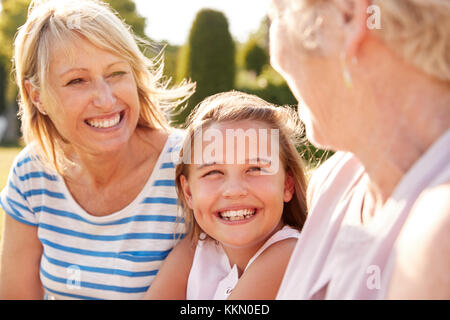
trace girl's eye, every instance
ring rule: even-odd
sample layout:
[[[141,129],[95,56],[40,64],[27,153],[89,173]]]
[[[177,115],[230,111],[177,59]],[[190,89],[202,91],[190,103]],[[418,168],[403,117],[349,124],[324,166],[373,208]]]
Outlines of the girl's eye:
[[[260,167],[252,167],[247,170],[252,173],[259,174],[265,172],[263,173],[268,173],[268,170],[264,168]]]
[[[210,171],[203,175],[202,177],[210,176],[218,174],[220,174],[222,173],[218,170],[213,170],[211,171]]]

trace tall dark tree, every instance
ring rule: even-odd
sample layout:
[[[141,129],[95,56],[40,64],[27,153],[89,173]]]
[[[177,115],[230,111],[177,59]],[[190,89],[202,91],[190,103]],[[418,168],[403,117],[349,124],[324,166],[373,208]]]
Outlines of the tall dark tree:
[[[256,75],[260,75],[263,69],[263,67],[269,63],[269,58],[268,54],[265,49],[258,45],[256,41],[250,41],[245,44],[244,50],[244,65],[246,70],[252,71],[256,73]]]
[[[0,13],[0,44],[0,68],[4,76],[1,77],[1,83],[0,87],[2,100],[0,100],[0,113],[6,116],[8,125],[2,141],[13,142],[18,140],[19,133],[18,130],[19,124],[17,118],[17,104],[16,102],[17,90],[11,75],[11,62],[13,50],[13,41],[18,27],[26,21],[27,10],[30,0],[2,0],[2,10]]]
[[[189,114],[194,106],[206,97],[216,93],[233,89],[235,76],[235,44],[229,31],[228,22],[226,18],[222,12],[209,9],[203,9],[197,14],[190,31],[188,42],[181,52],[181,59],[178,64],[182,71],[178,73],[178,77],[189,78],[197,83],[196,92],[191,98],[187,107],[181,112],[174,117],[174,122],[180,124],[184,123],[185,119]]]

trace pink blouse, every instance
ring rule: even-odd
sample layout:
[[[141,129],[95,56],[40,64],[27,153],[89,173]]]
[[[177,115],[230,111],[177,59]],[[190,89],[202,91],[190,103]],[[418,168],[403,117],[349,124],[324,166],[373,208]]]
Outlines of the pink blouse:
[[[367,177],[364,168],[355,156],[349,153],[338,152],[320,167],[313,176],[315,188],[310,195],[312,200],[309,216],[302,232],[302,236],[297,243],[278,294],[277,299],[386,299],[396,254],[395,242],[415,202],[424,190],[450,181],[450,129],[445,134],[440,137],[412,167],[404,176],[384,206],[366,226],[361,224],[361,210],[363,198],[366,191]]]

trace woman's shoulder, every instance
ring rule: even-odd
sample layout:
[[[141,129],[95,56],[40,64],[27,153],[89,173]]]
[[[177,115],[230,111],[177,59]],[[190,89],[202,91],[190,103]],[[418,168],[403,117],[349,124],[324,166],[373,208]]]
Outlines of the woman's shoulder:
[[[33,143],[30,143],[23,148],[16,156],[13,161],[11,169],[18,172],[37,171],[35,170],[42,171],[48,171],[51,169],[44,167],[41,157],[37,151],[37,145]]]
[[[167,141],[168,144],[173,147],[177,147],[181,148],[181,146],[186,136],[186,131],[181,129],[173,129],[169,134]]]
[[[307,195],[308,207],[311,207],[312,203],[316,197],[330,189],[337,190],[337,187],[342,190],[346,189],[344,185],[351,183],[354,177],[361,176],[364,170],[363,166],[359,161],[352,153],[344,152],[337,152],[317,168],[313,174],[308,185]]]
[[[185,136],[185,131],[180,129],[175,129],[173,128],[168,131],[164,130],[158,130],[145,128],[141,128],[138,135],[141,137],[140,142],[141,144],[140,149],[147,149],[149,153],[155,153],[160,154],[165,162],[169,161],[172,159],[174,163],[178,155],[178,152],[181,148],[181,146]]]
[[[167,149],[168,153],[175,151],[175,148],[180,147],[186,135],[185,130],[173,128],[169,131],[157,130],[148,130],[144,131],[145,138],[144,139],[148,142],[154,145],[159,145],[161,150]]]
[[[409,248],[411,241],[417,239],[421,244],[417,246],[426,244],[428,240],[433,243],[433,246],[438,246],[446,241],[446,248],[450,247],[450,239],[448,231],[450,230],[450,178],[447,182],[424,189],[414,202],[408,215],[407,219],[400,235],[400,239],[407,239],[403,241]],[[435,241],[440,237],[442,237],[439,241]]]
[[[448,272],[450,268],[450,257],[448,248],[450,248],[450,180],[448,182],[428,188],[422,192],[415,202],[400,233],[395,245],[396,261],[392,276],[389,292],[389,297],[395,299],[448,299],[450,295]]]
[[[395,262],[388,297],[396,299],[448,299],[450,295],[448,271],[450,267],[450,254],[448,248],[450,248],[450,153],[447,147],[450,140],[450,129],[440,137],[414,165],[408,172],[397,190],[397,197],[403,200],[401,205],[407,208],[405,222],[395,243]]]

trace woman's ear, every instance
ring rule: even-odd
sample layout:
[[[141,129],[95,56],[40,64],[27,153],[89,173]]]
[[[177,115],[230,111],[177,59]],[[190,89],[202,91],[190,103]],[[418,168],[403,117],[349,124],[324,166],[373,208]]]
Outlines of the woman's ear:
[[[340,8],[345,19],[346,24],[345,28],[346,32],[346,41],[344,50],[343,55],[348,59],[353,59],[357,57],[358,51],[364,39],[368,35],[367,22],[368,17],[367,12],[369,4],[369,0],[339,0],[338,3],[340,3]]]
[[[45,110],[41,101],[40,91],[36,88],[32,84],[29,80],[25,80],[24,83],[25,90],[26,90],[31,101],[41,114],[46,115],[48,114]]]
[[[186,175],[181,174],[180,177],[180,182],[184,197],[186,202],[190,209],[193,209],[192,200],[192,196],[189,184],[187,178],[184,176]]]
[[[287,171],[289,172],[286,172],[284,188],[284,194],[283,198],[284,202],[289,202],[292,198],[295,191],[295,184],[294,179],[291,172]]]

